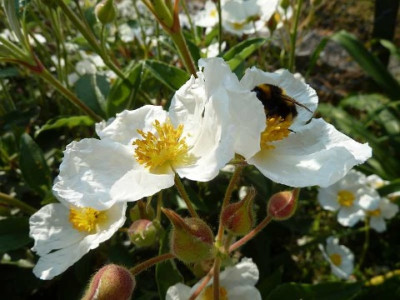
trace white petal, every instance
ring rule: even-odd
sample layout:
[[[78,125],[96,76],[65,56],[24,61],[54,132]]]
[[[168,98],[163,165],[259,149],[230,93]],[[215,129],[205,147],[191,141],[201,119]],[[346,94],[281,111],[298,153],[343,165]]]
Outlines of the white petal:
[[[262,150],[247,161],[254,165],[267,177],[276,182],[290,186],[299,187],[317,185],[324,187],[331,185],[344,176],[354,165],[362,163],[371,156],[371,148],[366,144],[361,144],[356,142],[338,131],[331,125],[320,119],[313,119],[310,123],[302,127],[301,131],[293,133],[283,140],[274,143],[276,149],[266,150]]]
[[[261,295],[257,288],[253,286],[245,285],[241,285],[243,286],[237,286],[227,289],[227,299],[232,300],[262,300]]]
[[[75,263],[84,255],[90,250],[90,245],[83,241],[81,241],[67,247],[57,251],[41,256],[33,270],[34,274],[41,279],[45,280],[49,280],[58,275],[62,273]]]
[[[384,218],[380,216],[381,217],[371,217],[370,220],[370,227],[372,228],[376,231],[380,233],[386,231],[386,224]]]
[[[53,250],[61,249],[82,240],[86,235],[73,228],[69,220],[69,208],[59,203],[52,203],[54,204],[49,204],[43,207],[29,218],[30,230],[30,235],[34,240],[34,247],[31,249],[39,255],[43,255],[48,253]]]
[[[136,200],[140,198],[136,198],[123,199],[113,198],[110,192],[114,184],[134,166],[135,162],[133,155],[133,146],[132,151],[126,146],[109,140],[83,139],[83,140],[69,144],[64,152],[64,158],[60,166],[60,173],[53,187],[53,191],[58,198],[79,207],[92,207],[99,210],[108,208],[118,201]]]
[[[333,189],[330,187],[326,188],[321,188],[318,190],[318,194],[317,198],[320,204],[323,208],[327,210],[334,211],[338,210],[340,208],[340,204],[337,200],[337,193],[336,189]]]
[[[141,137],[137,131],[139,129],[145,132],[150,131],[154,131],[153,124],[156,119],[161,123],[165,121],[167,114],[160,106],[147,105],[132,111],[126,110],[118,114],[112,122],[105,127],[101,126],[96,127],[97,133],[102,140],[107,139],[126,145],[131,145],[132,141]]]
[[[368,210],[374,210],[378,208],[380,200],[381,199],[379,194],[374,189],[367,187],[361,187],[363,188],[358,189],[357,193],[358,203],[363,209]]]
[[[380,207],[381,213],[383,218],[387,219],[391,219],[392,218],[398,213],[399,209],[398,205],[393,203],[389,200],[385,198],[382,198],[380,203]]]
[[[257,282],[259,278],[259,272],[257,266],[253,263],[252,259],[247,258],[243,258],[241,262],[232,267],[227,267],[220,275],[221,284],[222,284],[228,289],[235,286],[240,285],[247,285],[254,286]]]
[[[169,287],[166,294],[166,300],[188,300],[191,295],[191,288],[181,283],[178,283],[173,286]]]
[[[298,114],[290,128],[295,131],[299,130],[300,127],[304,125],[307,121],[311,119],[313,113],[316,109],[318,102],[318,97],[314,89],[313,89],[308,85],[297,79],[289,71],[281,69],[273,73],[265,72],[254,67],[247,70],[241,81],[242,85],[248,90],[252,90],[257,86],[261,84],[270,84],[279,87],[284,90],[287,95],[308,108],[310,111],[300,106],[296,105],[296,107]]]
[[[344,226],[352,227],[358,222],[365,216],[364,212],[358,207],[354,206],[350,207],[342,207],[339,211],[337,218],[339,223]]]

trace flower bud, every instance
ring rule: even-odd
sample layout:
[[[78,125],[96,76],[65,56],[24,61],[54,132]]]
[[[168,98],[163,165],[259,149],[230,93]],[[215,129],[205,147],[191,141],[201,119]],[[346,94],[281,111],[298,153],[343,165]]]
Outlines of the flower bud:
[[[255,195],[255,188],[250,188],[246,196],[241,201],[234,203],[230,204],[226,206],[222,213],[222,218],[221,218],[223,226],[231,233],[235,235],[244,235],[248,233],[252,228],[255,220],[253,206],[253,202]]]
[[[273,220],[280,221],[285,220],[291,217],[294,213],[296,209],[297,205],[297,201],[299,193],[299,189],[296,189],[292,191],[285,191],[274,194],[269,200],[267,210],[267,214],[273,218]]]
[[[159,231],[158,228],[152,221],[144,219],[135,221],[129,228],[128,231],[128,235],[132,243],[139,247],[148,247],[156,243],[158,236]]]
[[[113,299],[126,300],[131,299],[132,294],[136,284],[135,279],[127,269],[121,266],[113,264],[109,264],[101,268],[93,277],[82,299],[83,300],[106,300]]]
[[[171,251],[177,258],[186,263],[194,263],[211,258],[213,254],[213,246],[214,236],[210,228],[205,222],[198,218],[186,218],[184,219],[170,209],[162,209],[163,213],[169,218],[173,226],[170,238],[170,247]]]
[[[117,8],[114,2],[114,0],[103,0],[97,4],[95,8],[95,14],[98,20],[104,25],[110,23],[114,21],[117,15]]]
[[[155,216],[155,212],[152,206],[148,205],[147,205],[141,201],[137,201],[137,203],[131,208],[129,212],[130,218],[132,222],[142,219],[153,220]]]
[[[280,6],[284,9],[286,10],[286,8],[287,10],[290,4],[290,0],[283,0],[280,2]]]

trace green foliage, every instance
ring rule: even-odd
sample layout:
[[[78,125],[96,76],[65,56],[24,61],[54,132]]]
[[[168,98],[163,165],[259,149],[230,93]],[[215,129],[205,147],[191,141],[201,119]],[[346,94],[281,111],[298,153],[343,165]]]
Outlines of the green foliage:
[[[173,91],[178,89],[189,79],[189,75],[183,70],[178,68],[159,61],[153,60],[145,60],[145,67],[150,71],[152,75],[160,81],[160,82]]]
[[[0,220],[0,254],[9,252],[10,251],[19,249],[31,242],[29,235],[29,226],[28,219],[24,217],[12,217],[6,219]]]
[[[267,40],[262,38],[255,38],[253,39],[249,39],[242,42],[238,44],[233,47],[223,55],[224,60],[227,61],[227,62],[233,72],[234,71],[239,67],[239,65],[255,51],[263,45]]]

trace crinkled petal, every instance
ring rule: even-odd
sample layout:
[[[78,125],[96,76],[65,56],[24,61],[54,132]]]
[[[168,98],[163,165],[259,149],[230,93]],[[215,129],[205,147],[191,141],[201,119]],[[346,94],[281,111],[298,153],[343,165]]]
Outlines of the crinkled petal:
[[[297,187],[302,187],[316,185],[323,187],[329,186],[337,181],[341,178],[355,165],[362,163],[371,156],[371,148],[366,144],[361,144],[355,141],[338,131],[331,125],[320,119],[313,119],[310,123],[302,127],[302,129],[290,135],[286,139],[274,143],[275,149],[266,150],[262,150],[247,161],[254,165],[267,177],[276,182],[290,186]]]
[[[376,231],[380,233],[386,231],[386,223],[383,217],[379,216],[380,217],[371,217],[370,220],[370,227],[374,229]]]
[[[108,139],[126,145],[131,145],[135,139],[141,138],[141,135],[136,131],[139,129],[145,132],[150,131],[154,131],[153,124],[156,119],[161,123],[163,123],[167,116],[167,112],[163,110],[161,106],[146,105],[138,109],[131,111],[126,110],[118,114],[112,122],[106,126],[102,125],[98,125],[96,128],[97,133],[102,140]]]
[[[131,151],[128,147],[110,140],[85,139],[69,144],[64,152],[64,158],[60,166],[60,173],[53,187],[53,191],[60,200],[65,201],[79,207],[92,207],[100,210],[105,209],[111,206],[117,201],[132,201],[141,198],[138,194],[128,199],[124,198],[118,198],[116,194],[111,193],[113,185],[134,167],[135,161],[133,154],[133,146]],[[126,188],[136,189],[134,185],[131,185]]]
[[[166,295],[166,300],[188,300],[191,295],[191,288],[181,283],[178,283],[168,288]]]
[[[54,250],[63,248],[82,240],[86,235],[74,229],[69,221],[69,208],[59,203],[52,203],[54,204],[49,204],[43,207],[29,218],[30,230],[29,234],[34,240],[34,247],[31,249],[39,255],[44,255]]]
[[[310,111],[298,105],[296,107],[298,114],[290,128],[291,130],[296,131],[300,129],[312,116],[317,107],[318,101],[318,97],[314,89],[313,89],[308,85],[297,79],[289,71],[281,69],[271,73],[262,71],[254,67],[247,70],[240,82],[247,90],[252,90],[257,86],[261,84],[269,84],[280,87],[287,95],[301,104],[307,107]]]
[[[356,206],[353,206],[349,207],[342,207],[339,211],[337,218],[339,223],[344,226],[351,227],[352,227],[358,222],[365,216],[365,214],[362,210],[362,209]]]
[[[244,285],[240,286],[235,286],[227,289],[227,298],[230,300],[262,300],[261,295],[257,288],[253,286],[247,285]]]
[[[257,267],[250,258],[243,258],[241,262],[232,267],[227,267],[220,275],[220,279],[224,286],[228,288],[238,285],[247,285],[254,286],[257,282],[259,278],[259,272]]]

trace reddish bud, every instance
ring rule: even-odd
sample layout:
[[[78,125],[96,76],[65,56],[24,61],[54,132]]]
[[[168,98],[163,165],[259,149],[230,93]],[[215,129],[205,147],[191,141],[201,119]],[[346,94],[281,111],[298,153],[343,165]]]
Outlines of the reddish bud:
[[[273,218],[274,220],[279,221],[285,220],[291,217],[294,213],[296,209],[297,205],[297,201],[299,193],[299,189],[296,189],[292,191],[285,191],[274,194],[270,199],[268,203],[267,214]]]
[[[103,267],[94,275],[86,292],[82,299],[83,300],[106,300],[113,299],[126,300],[131,299],[132,294],[136,284],[135,279],[127,269],[123,267],[114,264],[110,264]]]
[[[184,219],[173,211],[168,209],[162,209],[163,213],[169,218],[173,226],[170,239],[170,248],[173,254],[179,259],[186,263],[196,263],[211,258],[213,254],[213,248],[214,236],[210,228],[205,222],[198,218],[186,218]]]
[[[140,247],[148,247],[156,243],[158,236],[159,231],[157,226],[151,221],[144,219],[135,221],[128,230],[128,235],[132,243]]]
[[[231,233],[235,235],[244,235],[248,233],[252,228],[255,220],[253,206],[253,202],[255,195],[255,188],[250,188],[246,196],[241,201],[234,203],[230,204],[226,206],[222,213],[222,223],[227,230]]]

